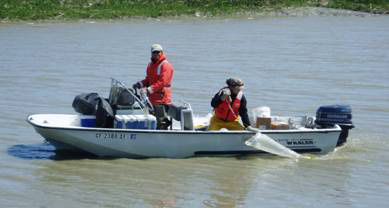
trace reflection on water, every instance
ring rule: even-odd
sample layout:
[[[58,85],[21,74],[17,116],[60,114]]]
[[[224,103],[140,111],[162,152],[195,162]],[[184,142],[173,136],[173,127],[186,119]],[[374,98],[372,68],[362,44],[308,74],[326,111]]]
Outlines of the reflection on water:
[[[98,158],[93,155],[86,152],[76,151],[57,151],[53,145],[46,143],[42,144],[32,144],[28,145],[20,144],[11,146],[7,151],[9,155],[20,158],[24,159],[45,160],[70,160],[89,159],[93,159]]]
[[[258,159],[253,157],[244,159],[236,160],[229,158],[204,158],[182,159],[152,159],[146,160],[118,159],[109,161],[101,160],[85,160],[77,161],[71,160],[44,164],[35,174],[40,176],[38,183],[47,189],[45,191],[56,194],[69,193],[69,197],[79,200],[89,201],[94,200],[97,205],[111,204],[126,207],[122,204],[128,203],[136,207],[170,205],[174,207],[242,207],[248,199],[249,194],[258,184],[257,177],[264,174],[270,176],[268,172],[272,169],[277,169],[290,163],[290,160]],[[77,195],[83,192],[82,196]],[[266,177],[264,181],[270,179]]]

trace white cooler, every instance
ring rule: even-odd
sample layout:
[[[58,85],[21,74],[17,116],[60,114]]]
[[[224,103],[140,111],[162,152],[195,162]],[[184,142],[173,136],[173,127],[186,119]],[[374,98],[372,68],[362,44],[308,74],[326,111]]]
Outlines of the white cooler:
[[[114,128],[134,129],[156,129],[156,120],[155,116],[151,115],[115,115],[114,126]]]

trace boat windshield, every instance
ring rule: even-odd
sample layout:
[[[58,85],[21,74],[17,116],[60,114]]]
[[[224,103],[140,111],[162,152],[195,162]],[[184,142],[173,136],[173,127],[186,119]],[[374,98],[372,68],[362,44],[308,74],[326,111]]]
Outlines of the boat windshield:
[[[124,84],[117,80],[113,78],[111,78],[111,87],[109,95],[109,103],[113,106],[120,106],[123,98],[123,95],[127,103],[131,103],[131,105],[137,104],[142,110],[146,115],[150,112],[148,111],[153,111],[153,107],[150,102],[146,94],[140,92],[142,91],[138,90],[132,89],[127,88]]]

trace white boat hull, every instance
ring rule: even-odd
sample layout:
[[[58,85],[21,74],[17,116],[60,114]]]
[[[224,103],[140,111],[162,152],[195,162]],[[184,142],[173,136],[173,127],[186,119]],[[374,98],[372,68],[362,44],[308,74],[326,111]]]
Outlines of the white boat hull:
[[[245,141],[256,134],[248,131],[198,131],[176,130],[148,130],[126,129],[88,128],[69,125],[66,121],[74,118],[74,115],[57,115],[39,114],[30,116],[26,119],[35,129],[41,135],[59,149],[64,148],[79,149],[103,157],[158,157],[181,158],[196,156],[225,155],[248,154],[267,154],[250,146],[245,145]],[[333,128],[325,129],[272,130],[264,130],[260,132],[265,134],[281,144],[297,152],[304,153],[314,153],[325,154],[335,149],[341,130],[337,125]]]

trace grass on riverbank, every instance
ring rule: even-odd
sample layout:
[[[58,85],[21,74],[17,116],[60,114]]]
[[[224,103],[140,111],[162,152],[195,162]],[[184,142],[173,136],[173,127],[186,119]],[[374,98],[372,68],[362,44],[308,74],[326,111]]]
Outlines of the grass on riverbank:
[[[366,12],[376,14],[384,14],[388,15],[389,13],[389,1],[387,0],[330,0],[326,6],[326,7],[330,8],[339,9],[344,9],[348,10]]]
[[[174,16],[204,14],[208,16],[229,15],[247,11],[253,12],[276,11],[283,8],[291,7],[317,6],[340,9],[348,9],[356,11],[361,11],[373,13],[389,14],[389,0],[0,0],[0,20],[34,20],[57,19],[114,19],[126,17],[151,17]]]

